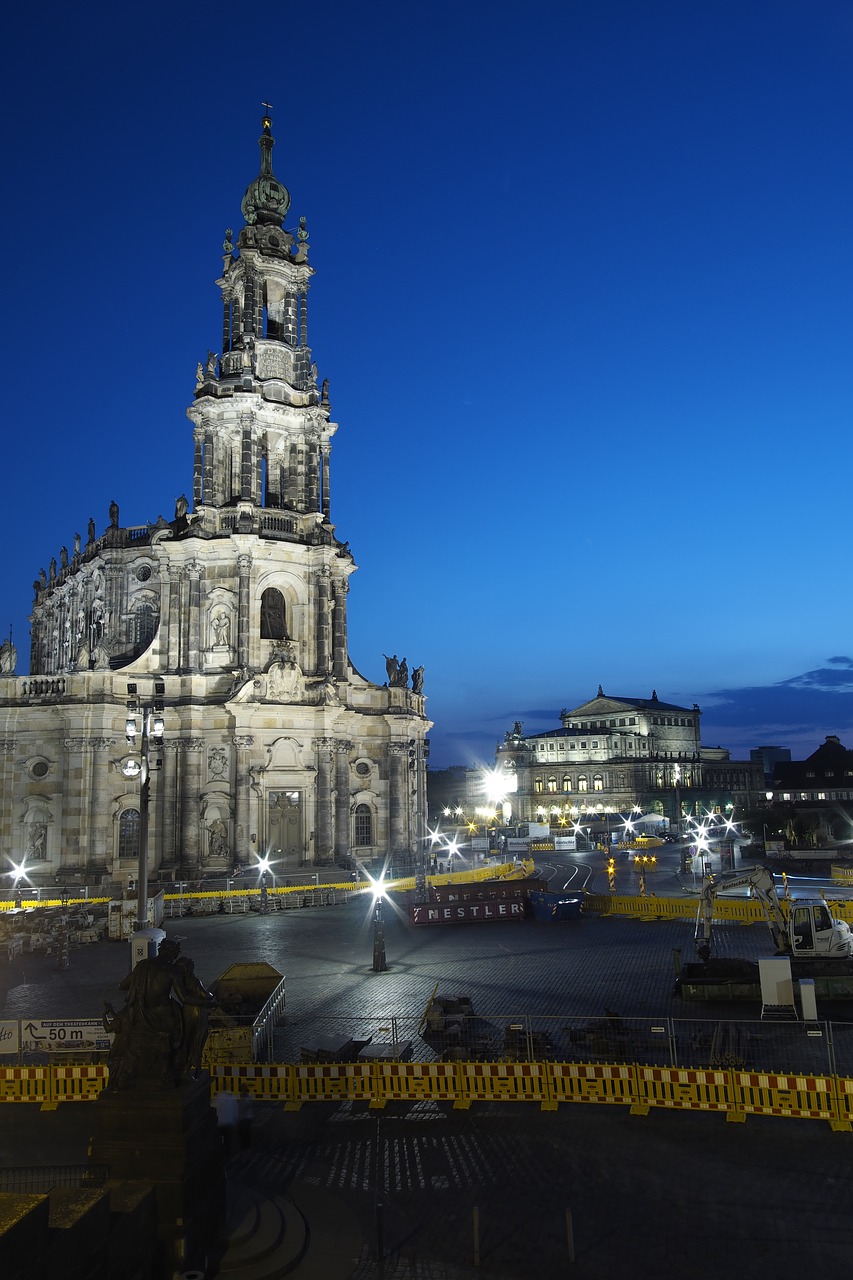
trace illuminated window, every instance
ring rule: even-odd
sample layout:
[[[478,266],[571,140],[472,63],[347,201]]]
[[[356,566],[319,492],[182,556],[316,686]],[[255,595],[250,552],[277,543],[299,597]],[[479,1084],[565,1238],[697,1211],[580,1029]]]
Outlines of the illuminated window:
[[[562,782],[562,789],[564,793],[572,791],[571,779],[569,775],[563,775]]]
[[[140,822],[140,815],[137,809],[126,809],[121,812],[119,823],[119,842],[118,855],[120,859],[127,859],[138,858],[139,854]]]
[[[603,790],[603,779],[602,775],[595,775],[593,781],[593,791],[599,792]]]
[[[372,814],[368,805],[363,803],[356,806],[354,814],[354,846],[359,847],[371,846],[373,842],[373,829]]]
[[[588,792],[588,780],[585,775],[581,775],[578,780],[578,790],[581,792]]]
[[[537,793],[542,793],[543,789],[543,781],[541,777],[537,777],[534,781],[534,791]]]
[[[555,793],[557,790],[557,780],[555,776],[551,775],[548,777],[547,788],[549,793]]]

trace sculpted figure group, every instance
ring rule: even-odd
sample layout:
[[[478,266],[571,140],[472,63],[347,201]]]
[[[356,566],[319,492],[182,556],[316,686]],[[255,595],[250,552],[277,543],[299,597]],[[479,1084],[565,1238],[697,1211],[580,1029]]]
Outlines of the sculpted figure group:
[[[208,1032],[208,1014],[216,1000],[197,978],[192,960],[182,955],[179,941],[167,938],[161,942],[156,957],[141,960],[119,986],[126,992],[126,1004],[117,1012],[110,1003],[106,1005],[103,1021],[106,1030],[115,1034],[108,1060],[110,1089],[177,1087],[195,1078],[201,1068],[202,1055]]]

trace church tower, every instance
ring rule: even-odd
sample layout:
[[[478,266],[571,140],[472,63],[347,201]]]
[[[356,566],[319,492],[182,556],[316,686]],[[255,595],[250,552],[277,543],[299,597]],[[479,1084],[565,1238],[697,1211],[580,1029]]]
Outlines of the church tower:
[[[333,434],[327,379],[320,382],[308,341],[309,249],[305,220],[286,230],[291,195],[273,173],[271,119],[262,120],[260,170],[241,201],[245,223],[235,242],[227,231],[221,277],[222,351],[199,363],[189,416],[193,431],[193,500],[179,499],[172,519],[125,528],[112,501],[107,528],[98,535],[94,520],[34,583],[30,677],[0,674],[0,852],[58,876],[133,876],[139,840],[140,804],[124,730],[129,704],[155,698],[163,710],[162,767],[151,777],[150,862],[168,876],[194,877],[269,857],[279,875],[305,866],[390,856],[414,859],[425,831],[426,720],[421,669],[388,659],[386,684],[372,684],[354,670],[347,651],[347,592],[355,560],[332,523],[330,455]]]

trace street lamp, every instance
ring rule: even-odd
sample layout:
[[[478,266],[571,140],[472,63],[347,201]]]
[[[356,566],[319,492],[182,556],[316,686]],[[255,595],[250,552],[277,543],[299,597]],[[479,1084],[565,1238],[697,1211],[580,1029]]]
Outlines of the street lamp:
[[[382,910],[382,903],[384,892],[384,877],[373,883],[373,955],[372,970],[377,973],[387,971],[387,966],[384,937],[384,928]]]
[[[148,928],[148,859],[150,772],[152,767],[158,769],[162,766],[162,758],[159,754],[164,735],[163,704],[165,688],[162,682],[155,681],[152,702],[140,704],[137,697],[137,687],[135,683],[128,684],[126,738],[129,745],[134,747],[139,736],[140,759],[128,758],[122,766],[122,773],[129,778],[138,777],[140,782],[140,811],[137,884],[137,931]],[[152,759],[150,750],[152,743],[158,753]]]
[[[258,858],[257,868],[260,884],[260,914],[265,915],[269,914],[268,880],[268,876],[271,866],[270,858],[266,856],[262,858]]]

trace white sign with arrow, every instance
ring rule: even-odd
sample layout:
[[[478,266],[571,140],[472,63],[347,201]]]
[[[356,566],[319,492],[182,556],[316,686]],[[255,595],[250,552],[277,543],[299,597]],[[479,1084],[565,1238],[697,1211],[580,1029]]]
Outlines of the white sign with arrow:
[[[35,1019],[21,1021],[21,1051],[26,1052],[68,1052],[109,1050],[113,1038],[105,1030],[102,1022],[85,1019],[72,1020],[66,1019]]]

